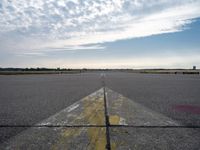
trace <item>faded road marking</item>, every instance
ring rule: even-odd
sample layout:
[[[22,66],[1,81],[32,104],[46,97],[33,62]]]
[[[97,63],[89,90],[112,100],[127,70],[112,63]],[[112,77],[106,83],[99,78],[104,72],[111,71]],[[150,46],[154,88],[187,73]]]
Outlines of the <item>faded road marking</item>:
[[[51,125],[53,126],[60,125],[60,127],[43,127],[37,128],[33,127],[12,138],[4,144],[5,149],[31,149],[50,149],[54,150],[67,149],[75,149],[80,150],[84,148],[90,150],[102,150],[106,149],[107,139],[106,131],[107,127],[111,132],[111,135],[109,135],[109,140],[114,134],[117,144],[114,139],[110,141],[111,148],[116,149],[120,146],[127,146],[123,140],[120,140],[121,134],[129,134],[130,130],[121,130],[121,127],[113,130],[114,127],[111,125],[122,125],[126,128],[126,125],[136,125],[154,126],[152,125],[163,126],[171,125],[175,126],[179,124],[175,122],[175,121],[163,115],[153,111],[125,97],[118,93],[106,88],[106,97],[108,105],[107,112],[108,110],[108,119],[109,123],[106,127],[105,121],[104,94],[103,88],[93,93],[70,106],[45,120],[37,125]],[[72,126],[70,127],[64,127],[66,126]]]
[[[107,94],[108,103],[109,105],[108,110],[110,118],[110,124],[113,125],[121,125],[119,124],[126,125],[145,126],[179,126],[180,124],[174,120],[164,115],[154,111],[140,104],[135,102],[136,101],[131,100],[116,92],[111,90],[111,89],[106,88]],[[121,122],[120,120],[121,117]]]
[[[70,106],[68,112],[70,112],[75,109],[79,107],[79,104],[75,104],[75,105]]]

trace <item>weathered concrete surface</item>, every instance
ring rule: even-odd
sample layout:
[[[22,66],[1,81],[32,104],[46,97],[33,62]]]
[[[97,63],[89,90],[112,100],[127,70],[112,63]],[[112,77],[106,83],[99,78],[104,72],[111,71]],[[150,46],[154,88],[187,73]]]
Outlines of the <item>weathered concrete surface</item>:
[[[113,149],[120,150],[199,150],[200,146],[200,129],[196,129],[176,128],[141,128],[125,127],[115,128],[117,127],[113,127],[111,128],[110,129],[110,139],[113,144]]]
[[[104,92],[102,87],[101,89],[93,93],[70,106],[45,120],[41,122],[11,139],[6,142],[2,145],[2,149],[7,149],[11,150],[16,149],[25,150],[29,149],[33,150],[38,149],[50,149],[54,150],[71,149],[91,149],[89,150],[98,149],[105,149],[106,141],[106,131],[105,127],[91,127],[95,125],[100,126],[105,126],[105,122],[104,97]],[[51,127],[45,127],[50,125]],[[71,127],[65,127],[69,125]],[[58,127],[53,127],[54,126],[60,126]]]
[[[58,128],[51,128],[43,127],[41,128],[32,128],[26,131],[25,131],[11,139],[10,141],[6,142],[6,146],[2,147],[2,149],[11,150],[69,150],[73,149],[76,150],[92,150],[96,149],[98,150],[105,149],[106,141],[105,128],[85,127],[76,128],[71,127],[67,128],[66,127]]]
[[[105,125],[105,119],[104,112],[105,114],[104,107],[104,97],[103,88],[101,88],[101,89],[93,93],[70,106],[56,114],[38,124],[41,125],[54,125],[52,126],[61,125],[73,126],[82,125]]]
[[[131,73],[109,72],[111,73],[106,73],[105,80],[107,87],[123,95],[147,108],[164,115],[184,125],[195,126],[200,126],[200,84],[200,75],[170,75],[164,74],[166,75],[156,74],[141,74]]]
[[[19,125],[34,125],[62,110],[78,101],[80,99],[101,88],[101,79],[99,73],[83,73],[79,74],[65,74],[43,75],[15,75],[7,76],[1,75],[0,78],[0,125],[8,125],[12,126]],[[26,128],[13,128],[0,128],[0,143],[14,136]]]
[[[179,126],[179,124],[175,121],[171,119],[170,118],[158,113],[137,103],[132,100],[131,100],[116,92],[115,92],[108,88],[106,88],[107,98],[108,107],[109,119],[111,125],[125,125],[144,126]]]
[[[190,149],[198,150],[200,146],[200,129],[183,128],[183,126],[170,118],[156,112],[139,104],[108,88],[105,88],[105,96],[109,119],[109,124],[105,124],[105,110],[104,91],[103,88],[93,93],[70,106],[54,115],[12,138],[4,143],[0,148],[3,150],[11,150],[16,149],[25,150],[29,149],[30,150],[46,149],[59,150],[73,149],[82,150],[102,150],[106,149],[107,142],[110,141],[111,149],[114,150],[128,150],[132,149],[147,150],[151,149],[174,150],[186,150]],[[108,135],[108,133],[106,129],[110,130]]]

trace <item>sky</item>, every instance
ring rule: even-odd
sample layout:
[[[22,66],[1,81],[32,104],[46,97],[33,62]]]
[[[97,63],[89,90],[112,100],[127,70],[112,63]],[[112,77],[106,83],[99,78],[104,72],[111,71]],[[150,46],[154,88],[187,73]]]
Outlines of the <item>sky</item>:
[[[200,68],[200,0],[27,0],[0,0],[0,67],[46,67],[55,68],[59,67],[64,68],[127,68],[131,69],[146,68],[190,68],[194,65]]]

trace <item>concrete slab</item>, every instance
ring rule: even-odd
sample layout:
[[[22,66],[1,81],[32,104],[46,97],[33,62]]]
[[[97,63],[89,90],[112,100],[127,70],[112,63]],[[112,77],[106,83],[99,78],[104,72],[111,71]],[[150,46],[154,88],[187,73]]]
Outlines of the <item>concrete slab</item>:
[[[70,106],[54,115],[45,120],[38,124],[39,125],[50,125],[54,126],[59,125],[69,126],[90,125],[105,125],[104,106],[104,97],[103,88],[101,88],[101,89],[93,93]]]
[[[108,107],[109,121],[111,125],[117,125],[146,126],[179,126],[179,123],[161,114],[156,112],[137,103],[112,90],[108,88],[106,88],[107,103]]]
[[[45,127],[41,128],[32,128],[16,136],[2,145],[1,149],[4,150],[48,150],[66,150],[68,149],[81,150],[85,149],[90,150],[98,149],[97,150],[105,149],[106,145],[106,129],[102,127],[95,128],[95,127],[89,127],[72,128],[74,127],[50,128]]]
[[[106,124],[105,117],[104,89],[102,88],[77,102],[56,114],[30,128],[7,141],[0,147],[3,150],[11,150],[15,149],[26,150],[28,149],[33,150],[37,149],[44,150],[48,149],[57,150],[75,149],[78,150],[82,149],[91,150],[105,150],[108,142],[112,150],[126,150],[135,149],[139,150],[156,149],[168,150],[175,149],[180,149],[184,150],[191,149],[198,149],[200,146],[200,129],[185,128],[181,127],[179,123],[163,115],[149,109],[127,98],[122,95],[107,88],[105,88],[106,94],[105,93],[106,98],[107,114],[109,118],[109,124]]]
[[[104,92],[102,88],[77,102],[63,110],[52,116],[37,124],[7,141],[3,144],[1,149],[11,150],[16,149],[25,150],[29,149],[32,150],[39,149],[43,150],[50,149],[56,150],[69,149],[87,149],[91,150],[96,149],[105,149],[106,145],[106,134],[105,119],[104,96]]]
[[[117,150],[199,150],[200,146],[200,129],[196,129],[176,128],[143,128],[123,127],[111,127],[110,130],[110,140],[112,144],[112,149]]]

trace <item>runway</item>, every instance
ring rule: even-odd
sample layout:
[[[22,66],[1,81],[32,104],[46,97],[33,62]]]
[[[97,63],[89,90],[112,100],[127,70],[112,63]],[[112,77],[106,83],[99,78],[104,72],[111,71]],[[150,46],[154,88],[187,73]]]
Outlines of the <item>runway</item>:
[[[1,104],[1,132],[5,134],[1,138],[3,148],[11,145],[10,149],[17,148],[14,146],[21,146],[22,149],[26,149],[28,145],[33,145],[32,149],[36,148],[34,143],[40,137],[37,147],[41,149],[41,145],[52,146],[58,149],[70,148],[77,149],[83,149],[86,144],[88,149],[121,149],[198,149],[200,138],[200,119],[199,108],[200,104],[199,100],[200,78],[198,75],[164,75],[140,74],[113,72],[98,72],[96,73],[88,73],[72,75],[45,75],[11,76],[0,76],[1,87],[0,89],[1,103],[11,111],[4,110]],[[7,94],[12,92],[17,94]],[[5,117],[3,114],[8,113]],[[15,113],[15,117],[11,116]]]

